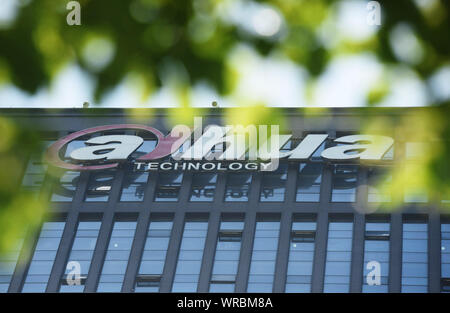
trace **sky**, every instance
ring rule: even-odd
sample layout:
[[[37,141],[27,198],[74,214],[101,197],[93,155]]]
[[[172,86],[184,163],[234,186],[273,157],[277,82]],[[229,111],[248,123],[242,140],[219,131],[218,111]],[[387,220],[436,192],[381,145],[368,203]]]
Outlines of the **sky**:
[[[340,54],[334,57],[320,76],[314,79],[309,76],[307,70],[280,53],[261,57],[250,45],[238,44],[227,57],[227,64],[238,74],[235,87],[229,95],[222,96],[206,81],[191,85],[190,102],[193,107],[210,107],[212,101],[217,101],[220,107],[232,107],[242,103],[264,102],[270,107],[302,107],[307,106],[330,107],[355,107],[367,105],[367,93],[376,86],[384,84],[389,86],[389,92],[377,106],[398,106],[407,107],[426,106],[435,99],[442,100],[450,100],[450,64],[438,69],[428,81],[423,81],[411,67],[423,59],[423,48],[411,28],[405,24],[399,24],[391,34],[390,43],[397,58],[403,65],[387,66],[381,63],[374,54],[369,52]],[[181,104],[177,96],[178,77],[185,70],[181,64],[175,74],[166,78],[163,82],[163,87],[153,92],[149,97],[141,99],[142,83],[131,74],[123,78],[121,83],[105,95],[100,103],[94,102],[95,79],[74,63],[70,63],[57,74],[50,87],[41,88],[36,94],[29,94],[8,83],[0,85],[0,107],[82,107],[84,102],[90,102],[91,106],[112,107],[176,107]],[[366,23],[367,12],[366,1],[349,0],[340,2],[335,13],[319,27],[319,34],[325,46],[331,49],[341,41],[349,39],[355,42],[361,42],[377,34],[378,26]],[[222,21],[236,26],[243,31],[250,33],[254,36],[267,36],[275,38],[287,31],[284,26],[284,17],[275,8],[249,1],[226,0],[220,11]],[[85,61],[95,67],[101,68],[107,65],[114,55],[114,47],[106,41],[99,40],[87,46],[83,56]],[[13,23],[18,7],[17,0],[0,0],[0,27]],[[422,5],[433,0],[415,0]]]

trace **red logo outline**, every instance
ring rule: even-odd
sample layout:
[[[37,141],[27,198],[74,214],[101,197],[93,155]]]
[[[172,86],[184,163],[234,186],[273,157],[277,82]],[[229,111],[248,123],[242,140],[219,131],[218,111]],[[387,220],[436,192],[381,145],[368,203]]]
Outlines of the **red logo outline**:
[[[65,162],[59,157],[59,153],[62,147],[74,140],[80,137],[91,134],[103,131],[121,129],[131,129],[148,131],[154,134],[157,138],[157,143],[154,150],[138,159],[140,161],[145,161],[162,158],[170,154],[173,150],[179,148],[174,146],[176,141],[182,138],[182,136],[178,137],[173,136],[170,134],[165,137],[160,131],[152,127],[138,124],[116,124],[112,125],[98,126],[79,131],[66,136],[53,143],[47,150],[44,157],[46,162],[53,166],[69,170],[79,171],[112,169],[118,166],[119,162],[108,164],[84,166]],[[182,141],[178,144],[181,145]]]

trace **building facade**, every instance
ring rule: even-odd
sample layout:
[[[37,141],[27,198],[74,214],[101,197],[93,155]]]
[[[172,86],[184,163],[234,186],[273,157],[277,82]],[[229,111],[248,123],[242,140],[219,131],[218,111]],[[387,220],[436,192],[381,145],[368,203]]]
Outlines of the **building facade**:
[[[57,177],[48,174],[49,167],[40,156],[31,156],[24,172],[22,188],[41,191],[41,196],[49,199],[49,214],[42,222],[41,230],[32,237],[33,249],[22,266],[16,266],[17,258],[26,256],[20,247],[0,260],[0,291],[7,292],[442,292],[450,290],[450,219],[441,212],[446,196],[440,201],[432,201],[424,194],[405,191],[400,195],[404,202],[401,210],[387,210],[393,195],[377,187],[381,177],[388,186],[390,176],[382,176],[408,149],[408,142],[396,141],[379,163],[334,162],[321,158],[321,152],[335,145],[335,138],[359,133],[368,115],[392,118],[407,113],[398,109],[371,111],[360,109],[334,109],[309,115],[299,110],[283,109],[281,113],[285,120],[280,132],[293,134],[281,151],[291,151],[309,134],[327,134],[326,138],[307,160],[282,159],[276,171],[213,169],[201,167],[188,170],[178,169],[138,171],[132,163],[125,162],[114,168],[88,171],[60,170]],[[26,110],[4,109],[0,114],[34,126],[48,146],[71,133],[101,125],[142,124],[156,128],[166,135],[171,129],[169,116],[177,109],[150,112],[143,110],[129,112],[115,109]],[[69,159],[72,152],[85,146],[86,140],[101,135],[139,135],[144,141],[130,156],[135,159],[153,150],[158,142],[154,135],[135,129],[115,129],[75,138],[60,148],[60,156],[63,161]],[[204,125],[224,125],[222,109],[200,111]],[[177,163],[168,156],[158,162]]]

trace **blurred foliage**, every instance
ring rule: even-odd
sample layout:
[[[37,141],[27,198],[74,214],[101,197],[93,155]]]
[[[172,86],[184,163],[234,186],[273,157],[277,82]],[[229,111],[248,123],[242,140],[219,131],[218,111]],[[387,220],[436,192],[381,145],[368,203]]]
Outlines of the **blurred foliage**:
[[[0,252],[13,249],[19,239],[24,239],[27,232],[32,232],[39,225],[42,215],[46,210],[47,206],[45,202],[35,191],[23,189],[21,184],[27,161],[29,156],[41,150],[41,141],[34,129],[28,128],[18,124],[11,120],[0,117],[0,153]]]
[[[16,0],[22,3],[13,24],[0,29],[0,72],[15,85],[31,93],[48,84],[58,71],[69,62],[75,61],[86,71],[96,78],[96,101],[100,101],[102,95],[132,73],[141,78],[148,93],[164,83],[164,74],[170,67],[181,66],[188,75],[187,85],[206,80],[222,94],[230,91],[229,82],[233,75],[227,71],[227,55],[239,44],[245,44],[253,47],[262,55],[279,52],[306,68],[312,77],[321,74],[328,62],[341,52],[375,52],[379,59],[387,64],[402,62],[395,54],[390,43],[390,34],[398,24],[410,25],[425,51],[421,62],[412,66],[422,78],[426,78],[435,70],[449,61],[450,49],[449,22],[450,2],[437,0],[433,6],[422,9],[411,0],[380,1],[382,9],[382,25],[377,27],[378,33],[359,42],[346,37],[336,46],[331,46],[322,38],[319,27],[331,16],[335,15],[339,1],[323,0],[270,0],[262,1],[212,0],[175,1],[163,0],[80,0],[82,26],[68,26],[66,20],[66,0]],[[284,18],[283,29],[277,36],[258,36],[242,29],[238,22],[229,22],[223,15],[233,3],[254,3],[276,9]],[[325,35],[332,37],[338,36],[338,32],[334,28]]]
[[[363,117],[361,133],[395,136],[394,137],[397,142],[418,144],[419,149],[411,153],[405,145],[394,151],[395,166],[390,167],[384,176],[392,176],[391,182],[387,185],[382,178],[375,187],[383,194],[392,194],[392,201],[385,207],[389,210],[402,207],[404,203],[404,196],[407,191],[417,191],[426,195],[432,205],[441,207],[446,210],[450,208],[450,141],[450,126],[448,122],[450,114],[450,102],[433,108],[417,109],[400,116],[392,117]]]
[[[144,99],[162,86],[170,86],[182,108],[170,116],[171,124],[191,124],[197,112],[190,102],[191,88],[195,83],[206,81],[222,96],[235,93],[240,76],[239,66],[230,61],[230,55],[238,47],[251,47],[262,56],[282,55],[307,70],[306,94],[310,94],[317,80],[334,58],[342,55],[372,53],[387,68],[399,66],[411,69],[425,82],[439,69],[450,64],[450,0],[414,1],[410,0],[380,1],[382,9],[382,23],[373,34],[359,40],[339,35],[336,17],[341,1],[325,0],[202,0],[180,1],[158,0],[81,0],[81,26],[69,26],[66,22],[68,0],[17,0],[20,4],[15,19],[9,24],[0,26],[0,83],[10,83],[32,94],[51,84],[54,77],[67,65],[75,63],[95,79],[95,103],[101,103],[103,96],[126,78],[139,88]],[[399,120],[374,120],[368,117],[366,131],[389,130],[401,137],[434,142],[439,138],[443,144],[435,144],[427,158],[416,161],[414,168],[395,168],[392,189],[397,190],[410,183],[416,182],[431,193],[439,193],[436,197],[449,195],[450,133],[448,119],[450,115],[448,103],[433,97],[427,84],[431,104],[441,105],[433,111],[425,111],[416,116],[409,116]],[[0,122],[0,235],[0,251],[8,245],[7,238],[13,238],[25,224],[34,224],[45,206],[31,194],[20,192],[20,182],[26,155],[38,149],[33,132],[2,118]],[[282,16],[280,31],[274,35],[258,35],[244,27],[245,15],[237,20],[227,19],[227,10],[236,3],[272,8]],[[225,122],[236,124],[283,124],[284,120],[279,110],[265,107],[263,102],[232,97],[235,105],[245,107],[237,115],[235,110],[226,113]],[[392,34],[398,31],[400,25],[407,25],[414,35],[422,57],[399,56],[392,44]],[[390,92],[390,81],[386,79],[377,83],[366,95],[368,105],[376,107]],[[246,63],[245,56],[238,55],[239,61]],[[307,96],[308,105],[315,104]],[[304,110],[305,115],[316,112]],[[430,4],[421,7],[418,3]]]

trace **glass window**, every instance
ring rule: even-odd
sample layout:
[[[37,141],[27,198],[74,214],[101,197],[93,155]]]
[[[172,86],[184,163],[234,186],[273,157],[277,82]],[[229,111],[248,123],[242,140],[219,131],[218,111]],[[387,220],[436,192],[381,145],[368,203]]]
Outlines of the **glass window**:
[[[134,237],[137,222],[132,219],[126,219],[118,218],[114,223],[112,232],[109,243],[98,286],[96,291],[103,292],[120,292],[123,282]]]
[[[47,285],[57,252],[63,232],[65,226],[65,222],[45,222],[42,227],[34,252],[33,256],[28,269],[24,284],[22,288],[22,292],[45,292]]]
[[[441,225],[441,292],[450,292],[450,220],[446,217]]]
[[[89,140],[88,136],[84,136],[76,140],[74,140],[68,143],[67,146],[66,150],[64,154],[64,159],[69,160],[70,160],[70,154],[77,149],[85,147],[85,141]]]
[[[193,175],[192,182],[190,201],[201,202],[209,202],[213,201],[216,187],[217,174],[207,173],[197,173]]]
[[[320,202],[320,188],[323,168],[323,164],[319,163],[303,163],[299,165],[299,169],[297,183],[296,202]]]
[[[351,263],[352,242],[353,232],[353,223],[349,217],[344,220],[332,220],[329,224],[326,262],[324,288],[324,292],[341,293],[349,292]]]
[[[234,292],[236,278],[239,262],[242,238],[242,233],[244,226],[244,222],[241,220],[230,221],[222,220],[220,227],[216,249],[210,285],[210,292]]]
[[[374,219],[366,221],[365,230],[364,253],[363,283],[362,292],[388,292],[389,263],[390,245],[390,223],[385,219]],[[374,261],[380,265],[380,277],[373,277],[378,272],[371,272],[377,269],[370,264]]]
[[[35,154],[31,155],[26,168],[25,173],[22,180],[22,188],[27,191],[35,192],[37,196],[40,189],[43,184],[47,167],[47,166],[42,160],[43,155],[40,152]],[[45,149],[51,145],[54,141],[43,141],[43,148]]]
[[[183,176],[182,172],[173,171],[171,172],[160,172],[159,175],[155,193],[155,201],[160,202],[174,202],[178,201],[178,198],[182,182]]]
[[[90,202],[108,202],[110,192],[112,187],[112,183],[115,175],[113,171],[102,171],[100,172],[91,172],[89,179],[86,193],[85,197],[85,201]]]
[[[188,219],[185,223],[181,244],[179,252],[177,265],[173,284],[172,288],[172,292],[196,292],[200,273],[203,255],[207,232],[208,223],[205,217],[201,219]]]
[[[378,202],[376,203],[385,202],[391,202],[391,186],[392,176],[383,171],[373,169],[369,171],[368,178],[368,202]]]
[[[148,228],[147,237],[143,252],[138,274],[135,284],[134,292],[159,292],[160,280],[163,273],[172,227],[173,225],[172,218],[153,218],[153,216]]]
[[[68,261],[66,262],[65,273],[61,279],[60,292],[83,292],[84,290],[85,284],[89,271],[92,259],[94,253],[101,224],[101,220],[89,220],[82,218],[79,222]],[[71,273],[76,269],[73,267],[67,268],[70,262],[78,262],[80,269],[80,284],[68,284],[68,278],[73,279],[77,278]]]
[[[75,194],[80,174],[79,172],[67,171],[60,176],[58,180],[53,187],[53,192],[51,197],[51,201],[58,202],[71,202]]]
[[[144,139],[144,141],[140,147],[134,152],[131,154],[130,158],[135,159],[137,159],[149,153],[154,150],[157,144],[157,139],[149,133],[147,132],[136,132],[136,135]]]
[[[339,165],[334,165],[334,169],[332,183],[332,202],[355,202],[356,192],[357,179],[358,167],[354,165],[347,165],[337,164]]]
[[[5,293],[7,292],[18,261],[21,249],[22,249],[24,238],[22,237],[15,241],[15,245],[0,255],[0,293]]]
[[[406,142],[405,145],[405,149],[406,159],[409,160],[415,160],[419,159],[424,156],[423,152],[428,150],[429,148],[427,144],[423,142]]]
[[[266,172],[265,171],[262,177],[260,197],[260,202],[280,202],[284,201],[285,190],[286,188],[287,172],[288,168],[287,164],[279,164],[278,168],[274,171]]]
[[[394,153],[395,149],[394,151],[394,146],[392,146],[385,154],[382,158],[384,160],[394,160],[394,155],[395,155]]]
[[[40,158],[32,156],[29,161],[22,181],[22,185],[25,190],[29,191],[38,192],[42,186],[44,179],[47,166],[40,161]]]
[[[147,172],[140,172],[129,169],[125,175],[122,187],[120,201],[125,202],[138,202],[143,201],[149,173]]]
[[[404,192],[404,203],[424,203],[428,202],[428,195],[425,189],[421,185],[416,183],[413,181],[408,181],[405,187]],[[423,158],[423,152],[428,150],[428,146],[426,143],[420,142],[406,142],[405,145],[406,164],[405,165],[410,171],[414,171],[413,166],[410,166],[411,162],[415,163],[414,162]]]
[[[318,161],[322,162],[323,160],[321,156],[322,153],[325,149],[328,143],[328,139],[326,140],[325,140],[313,154],[311,158],[312,161]],[[325,134],[325,132],[324,132],[320,134]]]
[[[225,202],[239,202],[248,201],[248,198],[250,187],[252,180],[252,174],[246,173],[228,173],[227,178],[225,194]]]
[[[402,257],[402,283],[401,292],[428,292],[428,226],[425,220],[417,220],[419,219],[410,220],[406,219],[403,223]]]
[[[272,292],[275,268],[279,237],[280,222],[272,219],[263,219],[257,221],[254,239],[252,256],[247,291],[250,292]]]
[[[293,143],[293,139],[292,138],[290,139],[281,147],[280,152],[283,153],[288,152],[292,150]],[[288,135],[292,135],[290,134],[285,134]]]
[[[289,293],[310,292],[311,290],[311,282],[314,259],[315,239],[316,225],[315,218],[311,217],[294,217],[291,229],[290,244],[288,266],[287,272],[286,289],[285,291]]]
[[[424,203],[428,202],[428,197],[427,193],[423,188],[410,186],[411,187],[405,188],[404,195],[404,202],[407,203]]]

